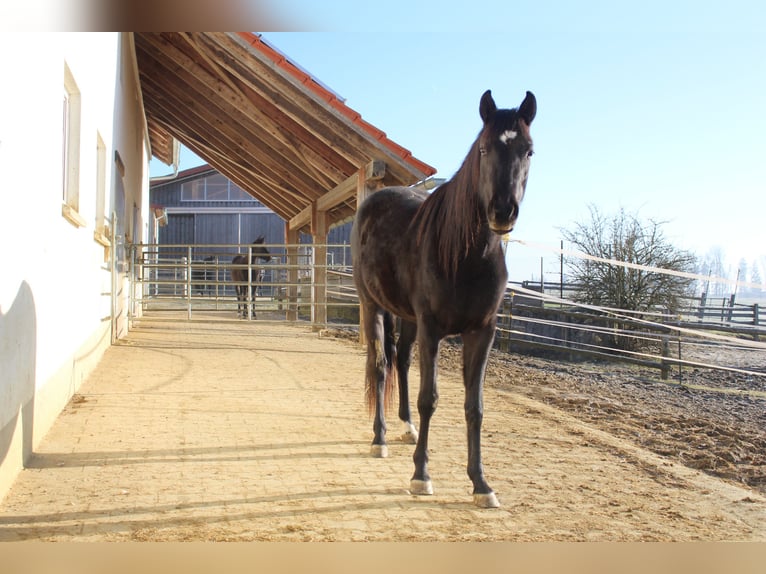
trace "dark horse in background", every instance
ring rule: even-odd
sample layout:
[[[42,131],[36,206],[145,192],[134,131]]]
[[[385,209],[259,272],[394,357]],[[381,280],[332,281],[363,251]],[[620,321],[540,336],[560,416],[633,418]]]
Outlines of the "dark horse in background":
[[[489,89],[481,98],[479,112],[484,125],[458,172],[431,194],[405,187],[386,188],[371,195],[358,209],[351,237],[354,276],[363,313],[363,328],[367,342],[366,387],[369,408],[375,411],[372,455],[387,457],[385,408],[398,373],[399,393],[399,416],[408,429],[402,438],[417,443],[413,457],[415,469],[411,482],[412,494],[433,494],[427,466],[429,424],[437,405],[437,358],[440,341],[446,336],[461,334],[463,346],[464,405],[468,439],[468,474],[473,484],[474,503],[480,507],[499,507],[499,501],[484,478],[479,441],[483,416],[483,386],[486,364],[495,332],[497,311],[506,287],[507,272],[500,238],[513,229],[525,190],[533,147],[529,129],[536,114],[536,98],[529,91],[518,109],[497,109]],[[410,419],[407,379],[413,341],[418,340],[421,378],[417,404],[420,420],[419,436]],[[394,315],[401,319],[400,336],[395,342]]]
[[[251,305],[251,318],[255,318],[255,290],[264,277],[265,270],[255,266],[257,259],[268,263],[271,259],[269,252],[263,245],[265,240],[264,236],[259,236],[249,249],[250,253],[250,268],[246,267],[248,263],[248,255],[238,255],[233,258],[232,264],[239,267],[231,267],[231,278],[235,285],[238,303],[238,316],[248,319],[248,301]]]
[[[214,260],[214,256],[208,256],[202,260],[194,263],[192,269],[192,273],[193,293],[197,293],[201,295],[208,295],[212,293],[212,285],[209,283],[215,280],[216,270],[213,264]]]

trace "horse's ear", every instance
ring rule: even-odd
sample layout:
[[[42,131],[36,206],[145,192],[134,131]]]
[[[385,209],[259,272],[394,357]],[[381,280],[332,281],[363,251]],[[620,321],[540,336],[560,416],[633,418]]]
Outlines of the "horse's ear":
[[[527,90],[525,98],[519,108],[518,113],[522,119],[523,118],[527,125],[530,125],[534,119],[536,114],[536,99],[533,93]]]
[[[480,103],[480,115],[482,119],[485,124],[489,122],[493,118],[497,108],[491,94],[491,90],[486,90],[482,96]]]

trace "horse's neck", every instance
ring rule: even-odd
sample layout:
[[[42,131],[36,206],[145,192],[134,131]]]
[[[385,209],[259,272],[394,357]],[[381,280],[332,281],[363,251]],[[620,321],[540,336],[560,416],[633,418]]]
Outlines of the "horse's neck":
[[[436,254],[439,266],[449,275],[456,273],[466,259],[480,257],[485,253],[498,245],[498,240],[487,226],[485,209],[478,200],[475,189],[467,179],[459,179],[459,173],[426,201],[431,202],[422,213],[423,219],[419,227],[420,241],[428,237]]]
[[[500,236],[491,231],[486,223],[482,223],[479,229],[468,246],[464,259],[478,257],[482,258],[501,248],[501,241]]]

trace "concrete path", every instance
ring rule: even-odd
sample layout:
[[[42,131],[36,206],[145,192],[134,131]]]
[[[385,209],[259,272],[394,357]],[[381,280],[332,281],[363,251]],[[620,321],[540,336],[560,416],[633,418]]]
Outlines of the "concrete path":
[[[465,474],[465,432],[460,379],[453,373],[442,373],[440,405],[433,422],[431,448],[435,496],[414,498],[407,491],[412,470],[412,446],[392,441],[388,460],[368,457],[371,426],[363,401],[363,349],[348,341],[324,338],[304,327],[244,321],[169,321],[154,319],[141,322],[122,343],[113,346],[61,416],[0,506],[0,540],[344,540],[585,540],[764,539],[762,500],[741,489],[686,470],[662,469],[663,463],[616,447],[609,439],[526,399],[488,389],[486,427],[485,467],[504,507],[497,510],[480,510],[471,505],[470,483]]]

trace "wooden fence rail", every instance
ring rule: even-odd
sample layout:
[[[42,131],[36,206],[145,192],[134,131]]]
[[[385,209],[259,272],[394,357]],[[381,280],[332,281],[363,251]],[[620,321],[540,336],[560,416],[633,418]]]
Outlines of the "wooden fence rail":
[[[588,310],[560,302],[544,303],[542,299],[526,294],[520,297],[509,291],[499,313],[496,346],[503,350],[528,352],[536,351],[562,356],[571,360],[578,356],[625,362],[658,369],[663,379],[668,378],[672,366],[693,366],[704,366],[683,359],[681,352],[681,342],[694,342],[694,335],[679,334],[678,327],[702,331],[713,330],[730,336],[743,337],[757,341],[766,336],[766,322],[761,319],[759,305],[743,305],[732,310],[731,317],[722,322],[719,315],[708,314],[713,320],[704,320],[695,313],[684,316],[665,314],[652,314],[649,322]],[[632,339],[636,344],[625,344]]]
[[[688,322],[696,321],[700,323],[732,324],[759,326],[766,325],[766,305],[757,302],[751,303],[736,302],[736,295],[725,297],[710,297],[703,293],[700,297],[690,296],[681,299],[681,310],[680,314],[683,321]],[[513,285],[518,285],[524,289],[563,299],[575,300],[579,289],[578,284],[570,283],[546,282],[542,285],[538,282],[525,281]],[[528,300],[529,304],[543,305],[542,300]],[[668,320],[677,320],[676,316]]]

